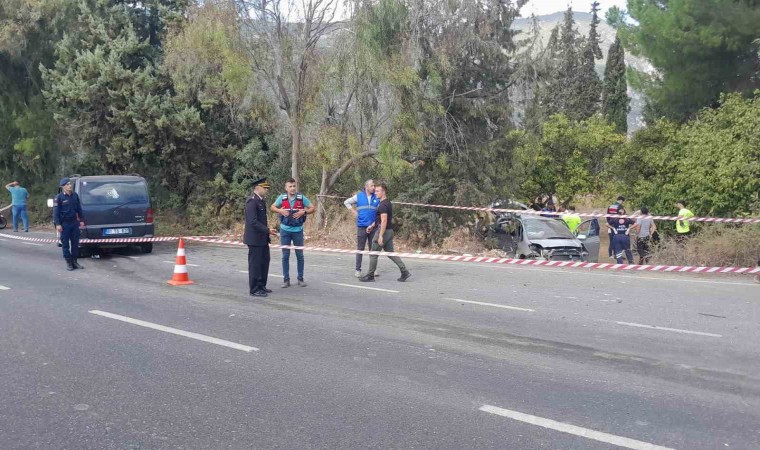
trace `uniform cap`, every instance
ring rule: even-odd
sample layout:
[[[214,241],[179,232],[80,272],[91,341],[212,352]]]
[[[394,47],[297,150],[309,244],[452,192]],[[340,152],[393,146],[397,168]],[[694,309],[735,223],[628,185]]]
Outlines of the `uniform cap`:
[[[71,180],[67,177],[65,177],[61,179],[59,183],[59,186],[63,186],[69,183],[70,181]]]
[[[259,186],[266,188],[270,188],[271,186],[266,177],[263,177],[253,182],[253,185],[254,187],[258,185]]]

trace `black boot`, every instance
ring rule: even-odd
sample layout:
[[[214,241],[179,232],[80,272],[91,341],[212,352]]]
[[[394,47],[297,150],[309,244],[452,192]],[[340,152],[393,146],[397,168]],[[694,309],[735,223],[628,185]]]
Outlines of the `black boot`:
[[[75,269],[84,269],[84,267],[79,264],[76,258],[72,258],[72,263]]]
[[[407,280],[411,277],[411,273],[408,271],[404,271],[401,273],[401,277],[396,280],[400,282],[404,282]]]
[[[70,271],[76,270],[71,259],[67,259],[67,270]]]

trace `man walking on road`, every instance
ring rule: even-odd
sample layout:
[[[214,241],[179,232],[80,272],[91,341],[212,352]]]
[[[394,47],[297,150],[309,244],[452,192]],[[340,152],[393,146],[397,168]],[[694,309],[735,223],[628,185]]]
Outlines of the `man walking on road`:
[[[380,201],[377,211],[379,223],[379,230],[374,236],[372,243],[372,251],[377,251],[384,250],[390,252],[394,252],[393,243],[392,206],[390,201],[387,196],[387,185],[381,182],[375,185],[375,192]],[[378,255],[370,255],[370,267],[368,273],[359,279],[363,282],[370,282],[375,281],[375,272],[378,262]],[[401,276],[397,281],[404,282],[411,277],[411,273],[407,269],[401,258],[393,255],[388,257],[397,265],[401,272]]]
[[[357,231],[357,250],[363,251],[365,248],[371,248],[376,228],[375,224],[376,220],[377,210],[380,200],[375,194],[375,186],[374,181],[370,179],[365,182],[364,189],[345,201],[344,204],[352,213],[356,217]],[[356,278],[361,277],[362,256],[359,252],[356,256],[355,274]]]
[[[304,246],[303,226],[306,220],[306,215],[314,212],[315,208],[307,197],[297,191],[297,185],[296,180],[291,178],[285,184],[286,193],[280,195],[271,207],[272,211],[279,214],[280,222],[280,245]],[[290,287],[289,264],[290,249],[282,249],[283,288]],[[303,250],[295,250],[297,262],[297,286],[305,287],[304,274],[304,259]]]
[[[266,297],[272,291],[266,287],[270,260],[269,244],[271,235],[276,235],[276,231],[268,229],[266,205],[264,199],[270,186],[265,177],[254,182],[254,191],[252,196],[247,199],[245,210],[245,219],[244,242],[248,247],[249,295],[257,297]]]
[[[63,178],[58,185],[63,189],[54,199],[53,219],[57,230],[60,234],[63,256],[67,263],[67,270],[84,269],[78,264],[77,260],[79,252],[80,226],[84,227],[84,219],[80,201],[78,194],[73,191],[73,185],[69,178]]]
[[[13,232],[18,232],[19,218],[23,223],[25,233],[29,231],[29,227],[27,211],[27,202],[29,198],[28,191],[23,187],[22,187],[18,181],[10,182],[5,186],[11,195]]]

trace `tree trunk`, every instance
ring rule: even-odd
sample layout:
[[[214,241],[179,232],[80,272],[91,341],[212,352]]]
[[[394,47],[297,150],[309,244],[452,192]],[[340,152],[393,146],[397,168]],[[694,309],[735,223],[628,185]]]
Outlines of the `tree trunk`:
[[[327,195],[331,186],[328,186],[328,173],[327,169],[323,167],[322,172],[322,176],[319,194],[317,197],[317,202],[315,220],[319,230],[325,229],[326,225],[322,222],[326,219],[325,198],[320,196]]]
[[[292,137],[291,158],[291,174],[292,178],[296,180],[297,183],[299,183],[299,158],[301,143],[301,124],[297,121],[293,121],[291,133]]]

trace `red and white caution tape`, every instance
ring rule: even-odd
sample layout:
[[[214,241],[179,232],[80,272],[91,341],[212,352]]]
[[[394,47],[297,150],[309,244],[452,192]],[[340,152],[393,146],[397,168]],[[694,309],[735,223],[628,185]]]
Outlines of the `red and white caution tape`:
[[[749,274],[760,273],[760,267],[751,268],[743,267],[716,267],[694,266],[644,265],[582,262],[574,261],[552,261],[489,257],[411,253],[369,251],[350,249],[339,249],[319,247],[293,246],[270,244],[270,248],[274,248],[345,254],[359,254],[385,256],[396,256],[404,258],[496,264],[541,266],[550,267],[595,269],[627,271],[647,271],[693,273],[725,274],[729,273],[740,274]],[[195,237],[185,237],[185,240],[212,243],[241,246],[246,245],[238,240],[201,238]]]
[[[760,273],[760,267],[751,268],[747,267],[717,267],[695,266],[643,265],[582,262],[574,261],[553,261],[473,256],[391,252],[380,252],[351,249],[340,249],[321,247],[291,246],[275,244],[270,244],[270,248],[299,250],[329,253],[374,255],[383,256],[396,256],[405,258],[416,259],[480,263],[514,265],[523,266],[528,265],[533,266],[630,271],[648,271],[684,273],[735,274],[751,274]],[[165,242],[177,240],[181,237],[154,237],[152,238],[95,239],[80,240],[83,243],[130,243],[153,242]],[[225,239],[214,237],[188,236],[182,238],[188,241],[239,246],[246,246],[241,240]],[[0,233],[0,237],[25,241],[47,243],[58,243],[57,239],[17,236],[4,233]]]
[[[560,217],[561,213],[554,213],[543,211],[478,207],[456,206],[393,201],[392,204],[399,205],[421,207],[437,209],[445,209],[484,212],[509,213],[514,213],[528,215],[543,215]],[[679,220],[678,216],[628,215],[620,215],[601,213],[576,213],[579,217],[596,218],[629,218],[638,219],[647,218],[655,220],[670,221],[675,221]],[[747,217],[743,218],[692,217],[687,219],[679,219],[683,221],[694,222],[725,223],[750,224],[760,223],[760,218]],[[321,195],[317,197],[343,199],[347,197]]]
[[[165,242],[174,241],[178,240],[180,237],[134,237],[130,238],[95,239],[80,239],[80,244],[88,244],[95,243],[106,244],[129,243]],[[0,233],[3,238],[32,242],[45,243],[58,243],[61,239],[31,237],[14,235],[4,233]]]

